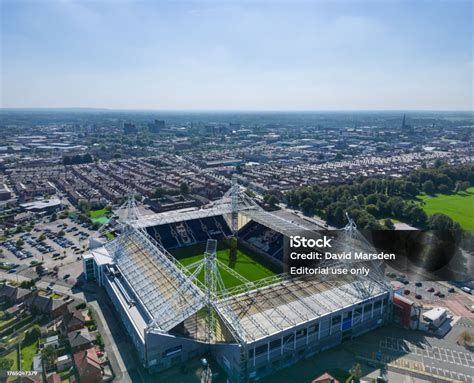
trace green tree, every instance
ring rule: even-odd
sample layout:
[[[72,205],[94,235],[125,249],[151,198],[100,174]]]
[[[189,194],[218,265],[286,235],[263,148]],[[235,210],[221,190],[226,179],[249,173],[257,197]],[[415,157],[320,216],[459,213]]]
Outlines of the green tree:
[[[41,329],[39,325],[34,325],[27,333],[25,339],[25,343],[27,344],[31,344],[39,339],[41,335]]]
[[[43,274],[45,269],[43,265],[40,264],[36,266],[35,270],[38,275],[42,275]]]
[[[429,195],[433,195],[435,192],[435,187],[433,181],[429,180],[428,180],[423,183],[422,188],[423,192],[424,192]]]
[[[14,363],[12,359],[6,358],[0,358],[0,371],[8,371],[12,368],[13,364]]]
[[[438,191],[442,194],[446,194],[450,193],[451,190],[450,189],[446,184],[441,184],[440,186],[439,184]]]
[[[16,246],[21,247],[24,245],[24,241],[22,239],[18,239],[16,242]]]
[[[50,346],[45,347],[42,352],[42,359],[43,361],[48,367],[53,366],[55,362],[57,357],[57,353],[55,348],[53,346],[49,345]]]
[[[310,215],[314,214],[314,204],[311,198],[306,198],[300,203],[300,207],[304,214],[306,215]]]
[[[390,230],[394,230],[395,228],[395,226],[392,220],[388,219],[387,218],[384,222],[384,225],[386,229]]]
[[[270,195],[266,202],[272,208],[274,208],[279,202],[278,198],[274,195]]]

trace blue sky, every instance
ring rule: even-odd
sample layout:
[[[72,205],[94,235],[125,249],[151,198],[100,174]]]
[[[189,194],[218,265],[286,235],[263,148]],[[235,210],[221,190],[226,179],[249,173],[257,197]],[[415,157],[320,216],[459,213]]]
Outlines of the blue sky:
[[[1,30],[0,107],[87,107],[133,109],[194,110],[473,110],[473,35],[474,1],[468,1],[282,1],[202,2],[198,1],[35,1],[1,0]]]

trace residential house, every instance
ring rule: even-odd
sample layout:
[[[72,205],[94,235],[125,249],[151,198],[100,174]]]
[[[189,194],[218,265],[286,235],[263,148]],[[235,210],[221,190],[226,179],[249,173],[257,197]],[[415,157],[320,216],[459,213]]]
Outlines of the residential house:
[[[57,299],[50,297],[36,295],[29,298],[24,303],[29,307],[30,311],[44,314],[52,318],[56,318],[62,315],[67,311],[68,307],[67,303],[63,300]]]
[[[102,371],[99,359],[94,348],[90,348],[86,350],[80,351],[74,354],[74,361],[80,378],[80,382],[94,383],[102,380]]]
[[[0,301],[5,301],[11,304],[17,304],[23,302],[29,298],[33,295],[33,291],[13,286],[3,282],[0,286]]]
[[[92,344],[92,338],[87,328],[82,329],[78,330],[68,333],[68,338],[71,348],[74,352],[84,350],[90,348]]]
[[[75,310],[71,312],[70,311],[66,312],[63,316],[61,328],[61,331],[65,334],[69,333],[73,331],[81,329],[84,327],[86,320],[84,316],[81,311]]]

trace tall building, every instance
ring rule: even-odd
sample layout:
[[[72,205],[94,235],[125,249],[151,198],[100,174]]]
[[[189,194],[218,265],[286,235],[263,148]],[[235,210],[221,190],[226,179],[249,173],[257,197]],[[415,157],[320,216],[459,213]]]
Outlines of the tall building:
[[[412,128],[412,126],[408,124],[406,124],[406,115],[404,114],[402,122],[402,130],[411,130]]]
[[[149,130],[152,133],[158,133],[163,130],[165,129],[165,121],[163,120],[156,120],[152,123],[148,124]]]
[[[123,127],[124,133],[125,134],[136,134],[138,133],[138,129],[135,125],[135,124],[125,122]]]

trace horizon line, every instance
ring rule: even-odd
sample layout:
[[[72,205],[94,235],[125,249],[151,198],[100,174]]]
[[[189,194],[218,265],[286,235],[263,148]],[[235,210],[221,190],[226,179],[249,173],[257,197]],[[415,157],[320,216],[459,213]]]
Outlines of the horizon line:
[[[92,111],[115,112],[140,112],[187,113],[316,113],[371,112],[441,112],[448,113],[452,112],[467,113],[474,113],[474,109],[387,109],[285,109],[199,109],[150,109],[128,108],[91,107],[0,107],[0,111],[60,111],[64,110],[73,111]]]

